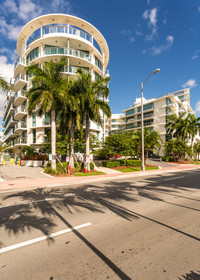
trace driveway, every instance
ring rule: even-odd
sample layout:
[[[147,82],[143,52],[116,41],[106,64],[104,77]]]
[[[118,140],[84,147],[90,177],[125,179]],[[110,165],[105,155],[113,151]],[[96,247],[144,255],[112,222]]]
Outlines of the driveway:
[[[46,178],[47,175],[42,174],[43,168],[37,167],[28,167],[24,166],[12,165],[8,162],[6,162],[6,166],[0,165],[0,179],[7,180],[26,179],[42,178]]]

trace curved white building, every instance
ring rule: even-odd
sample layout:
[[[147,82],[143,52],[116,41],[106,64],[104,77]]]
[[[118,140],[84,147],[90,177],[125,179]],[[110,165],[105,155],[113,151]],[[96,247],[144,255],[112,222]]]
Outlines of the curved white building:
[[[45,136],[50,128],[50,117],[47,115],[39,118],[35,112],[30,116],[27,115],[27,99],[24,92],[32,86],[32,79],[26,74],[25,67],[31,63],[43,65],[50,60],[58,61],[61,57],[66,56],[67,62],[63,74],[67,77],[76,74],[78,67],[83,68],[91,73],[93,79],[98,78],[98,75],[108,75],[107,67],[109,59],[109,51],[107,43],[102,34],[92,25],[86,21],[74,16],[63,14],[49,14],[33,19],[24,26],[19,34],[17,42],[17,48],[18,58],[14,67],[14,76],[11,82],[10,92],[8,92],[5,104],[5,112],[3,117],[4,125],[4,140],[9,146],[9,152],[19,156],[21,148],[26,145],[30,145],[36,148],[40,148],[45,141]],[[94,131],[99,139],[104,139],[107,133],[105,122],[103,128],[94,123],[91,123],[91,130]]]

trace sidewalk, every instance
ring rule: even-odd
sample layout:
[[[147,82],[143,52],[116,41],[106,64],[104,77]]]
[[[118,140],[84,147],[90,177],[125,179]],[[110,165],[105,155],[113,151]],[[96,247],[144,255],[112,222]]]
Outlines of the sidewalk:
[[[196,165],[189,164],[181,165],[170,167],[164,167],[161,169],[157,170],[141,171],[137,172],[119,173],[107,174],[92,176],[88,176],[78,177],[74,176],[58,177],[50,177],[46,176],[46,178],[23,179],[13,180],[4,181],[0,182],[0,193],[14,191],[34,189],[40,187],[44,188],[45,187],[71,186],[73,185],[80,184],[96,182],[103,180],[112,180],[121,178],[132,177],[137,177],[153,175],[157,175],[169,172],[176,172],[195,169],[200,169],[200,166]]]

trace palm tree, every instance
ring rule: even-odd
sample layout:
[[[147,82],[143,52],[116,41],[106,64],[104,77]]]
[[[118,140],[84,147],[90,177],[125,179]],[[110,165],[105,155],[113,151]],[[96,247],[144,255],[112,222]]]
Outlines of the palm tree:
[[[200,141],[199,141],[195,143],[193,147],[194,152],[196,155],[196,157],[199,161],[200,157]]]
[[[70,129],[70,159],[69,164],[71,168],[72,173],[73,172],[74,166],[74,134],[75,128],[78,128],[79,131],[81,127],[80,102],[78,93],[79,93],[77,86],[77,82],[73,80],[69,81],[65,79],[62,84],[61,88],[62,98],[62,107],[60,108],[59,119],[59,123],[60,131],[64,133],[65,135]]]
[[[28,110],[29,116],[37,107],[39,108],[38,113],[40,115],[50,112],[51,114],[51,142],[52,164],[52,169],[56,169],[56,117],[60,107],[61,107],[61,100],[60,87],[62,83],[62,77],[61,73],[65,64],[65,58],[62,58],[59,62],[55,63],[51,60],[50,62],[46,62],[42,69],[39,65],[32,64],[32,65],[26,67],[27,74],[33,75],[33,84],[32,88],[28,90],[27,94],[28,100]]]
[[[79,88],[80,96],[80,103],[82,116],[84,117],[86,125],[86,150],[85,155],[87,172],[90,170],[90,165],[89,161],[90,155],[90,121],[93,121],[101,125],[103,124],[102,117],[102,113],[108,117],[112,116],[111,115],[111,110],[108,104],[103,100],[109,96],[109,89],[107,85],[109,81],[109,78],[100,76],[96,81],[93,81],[91,74],[81,69],[78,69],[77,74],[78,75],[77,80],[77,84]]]
[[[198,131],[200,131],[200,117],[196,118],[194,114],[190,114],[190,112],[187,117],[188,126],[189,128],[189,132],[188,130],[189,137],[191,140],[191,145],[193,149],[193,144],[195,136],[196,136]]]
[[[148,158],[148,152],[151,151],[153,152],[161,148],[161,146],[162,140],[160,135],[157,131],[153,130],[153,131],[147,128],[144,128],[144,144],[145,162],[145,164]],[[139,130],[135,132],[132,138],[133,138],[133,140],[137,142],[137,149],[140,153],[142,148],[141,146],[142,142],[142,140],[141,142],[142,136],[142,132],[143,131]]]
[[[8,90],[9,88],[9,86],[7,82],[0,76],[0,88],[2,88],[4,90]]]
[[[176,114],[169,115],[167,118],[167,123],[166,125],[167,131],[169,134],[173,134],[171,135],[178,140],[180,139],[181,140],[185,142],[188,138],[189,129],[188,128],[189,124],[187,118],[185,117],[186,115],[185,113],[181,113],[178,117]]]

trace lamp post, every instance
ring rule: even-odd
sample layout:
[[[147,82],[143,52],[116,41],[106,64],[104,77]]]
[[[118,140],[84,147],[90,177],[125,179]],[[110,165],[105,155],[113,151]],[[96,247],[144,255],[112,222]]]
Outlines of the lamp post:
[[[142,166],[141,170],[145,171],[144,158],[144,131],[143,116],[143,86],[148,79],[149,79],[152,74],[155,74],[159,72],[160,71],[159,67],[158,69],[154,70],[146,79],[142,84],[141,82],[141,122],[142,138]]]

